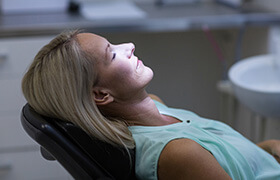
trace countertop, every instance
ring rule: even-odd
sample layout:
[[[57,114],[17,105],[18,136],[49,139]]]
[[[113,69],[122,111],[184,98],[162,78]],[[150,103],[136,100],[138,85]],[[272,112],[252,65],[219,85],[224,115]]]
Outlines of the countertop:
[[[58,13],[26,14],[20,14],[0,15],[0,37],[28,36],[29,35],[43,35],[56,34],[66,29],[74,29],[79,28],[89,30],[96,33],[130,32],[173,31],[186,31],[196,29],[200,29],[205,26],[214,29],[218,29],[236,27],[240,27],[244,25],[267,25],[280,24],[280,12],[266,8],[260,7],[252,3],[249,5],[240,9],[231,8],[217,3],[213,1],[193,4],[162,6],[156,6],[155,3],[144,2],[140,3],[135,2],[138,7],[148,14],[145,18],[135,19],[120,19],[117,21],[112,19],[100,20],[88,20],[78,13],[74,14],[63,12]]]

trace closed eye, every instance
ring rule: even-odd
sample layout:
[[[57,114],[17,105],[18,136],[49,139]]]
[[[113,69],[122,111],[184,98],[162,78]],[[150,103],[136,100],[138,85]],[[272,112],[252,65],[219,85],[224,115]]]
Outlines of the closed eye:
[[[112,60],[114,60],[116,56],[116,53],[113,53]]]

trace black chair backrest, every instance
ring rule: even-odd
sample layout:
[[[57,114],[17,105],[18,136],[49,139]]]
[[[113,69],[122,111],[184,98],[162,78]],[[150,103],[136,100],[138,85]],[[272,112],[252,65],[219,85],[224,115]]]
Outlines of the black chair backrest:
[[[22,109],[21,122],[26,132],[45,150],[49,153],[76,179],[118,179],[122,180],[135,179],[134,165],[135,161],[135,149],[129,150],[130,157],[125,149],[116,147],[96,139],[93,139],[80,128],[71,123],[52,118],[45,117],[35,112],[31,106],[27,103]]]

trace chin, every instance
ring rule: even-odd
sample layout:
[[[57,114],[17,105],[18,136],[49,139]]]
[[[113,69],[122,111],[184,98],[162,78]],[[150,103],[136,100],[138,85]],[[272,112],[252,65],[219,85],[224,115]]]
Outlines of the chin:
[[[154,73],[152,69],[148,67],[148,70],[147,70],[149,74],[148,76],[149,78],[149,82],[153,79]]]
[[[150,70],[150,73],[148,77],[147,75],[147,81],[146,86],[151,82],[154,76],[154,74],[152,70]]]
[[[154,74],[153,70],[150,68],[146,66],[145,67],[144,72],[143,70],[141,76],[140,74],[141,83],[145,88],[150,82],[153,78]]]

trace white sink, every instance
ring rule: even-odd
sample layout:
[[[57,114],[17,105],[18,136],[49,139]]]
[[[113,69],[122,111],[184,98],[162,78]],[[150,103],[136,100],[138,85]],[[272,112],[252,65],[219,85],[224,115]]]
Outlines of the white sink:
[[[274,56],[270,55],[259,55],[242,60],[238,62],[231,67],[229,71],[229,78],[232,83],[235,95],[239,101],[245,105],[250,109],[255,112],[261,115],[268,117],[279,118],[280,116],[280,66],[277,66]]]

